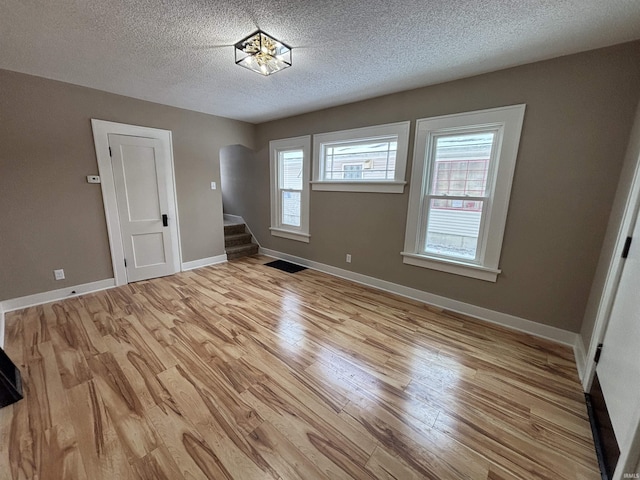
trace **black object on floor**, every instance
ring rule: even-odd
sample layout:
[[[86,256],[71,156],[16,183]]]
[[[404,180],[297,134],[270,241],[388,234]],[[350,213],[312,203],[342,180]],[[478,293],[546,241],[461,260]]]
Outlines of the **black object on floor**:
[[[602,480],[608,480],[612,478],[620,455],[619,446],[615,437],[612,424],[597,373],[596,372],[590,391],[585,396],[598,462],[600,467]]]
[[[277,260],[264,264],[267,266],[275,268],[284,271],[288,273],[295,273],[306,269],[306,267],[301,266],[288,262],[281,260]]]
[[[0,408],[15,403],[23,398],[21,374],[17,368],[6,354],[2,348],[0,348]]]

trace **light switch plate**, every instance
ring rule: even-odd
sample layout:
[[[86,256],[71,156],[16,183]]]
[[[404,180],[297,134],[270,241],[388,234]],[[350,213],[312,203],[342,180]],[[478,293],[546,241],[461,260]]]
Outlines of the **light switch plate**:
[[[101,183],[101,179],[100,176],[96,175],[89,175],[86,177],[88,183],[97,184]]]
[[[216,182],[211,182],[211,190],[216,190]]]

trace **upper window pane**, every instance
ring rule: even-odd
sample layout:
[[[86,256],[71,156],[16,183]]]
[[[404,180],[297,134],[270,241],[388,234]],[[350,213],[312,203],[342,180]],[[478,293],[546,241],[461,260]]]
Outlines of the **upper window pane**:
[[[290,151],[283,151],[279,152],[279,169],[281,177],[280,180],[280,189],[298,190],[302,190],[303,186],[303,150],[292,150]]]
[[[402,193],[404,189],[410,121],[318,134],[314,135],[314,169],[312,186],[314,190],[389,193]]]
[[[377,139],[370,141],[333,144],[324,144],[324,163],[323,180],[361,180],[365,181],[388,180],[393,180],[395,176],[397,145],[397,136],[384,139]],[[345,172],[352,172],[357,170],[361,171],[357,175]]]
[[[469,196],[480,197],[486,196],[490,164],[496,131],[464,134],[438,136],[435,140],[435,152],[434,173],[432,178],[431,195]]]

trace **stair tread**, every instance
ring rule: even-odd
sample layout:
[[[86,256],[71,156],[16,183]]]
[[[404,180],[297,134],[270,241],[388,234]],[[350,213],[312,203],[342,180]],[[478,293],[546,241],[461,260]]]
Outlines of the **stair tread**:
[[[258,249],[258,245],[253,243],[249,243],[245,244],[227,247],[225,249],[227,253],[234,253],[238,252],[251,250],[255,249],[257,250]]]
[[[226,240],[233,240],[242,238],[247,237],[251,238],[251,234],[246,232],[245,233],[241,233],[227,234],[224,236]]]
[[[247,233],[245,229],[246,228],[245,224],[239,223],[241,224],[224,225],[224,230],[225,236],[230,235],[245,233]]]

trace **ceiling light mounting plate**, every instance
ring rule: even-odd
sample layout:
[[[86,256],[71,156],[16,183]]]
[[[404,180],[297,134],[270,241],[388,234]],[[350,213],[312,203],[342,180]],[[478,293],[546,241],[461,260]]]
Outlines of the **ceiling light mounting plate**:
[[[234,45],[235,57],[235,63],[239,65],[266,76],[270,75],[291,66],[291,47],[260,30],[256,31]]]

